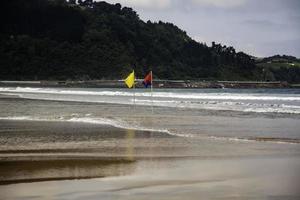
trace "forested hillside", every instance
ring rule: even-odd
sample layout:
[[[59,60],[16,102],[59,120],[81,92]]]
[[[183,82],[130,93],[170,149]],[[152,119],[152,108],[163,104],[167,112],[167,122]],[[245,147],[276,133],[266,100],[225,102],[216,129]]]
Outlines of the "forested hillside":
[[[275,81],[273,80],[282,81],[287,81],[291,83],[300,83],[300,60],[296,58],[297,57],[282,55],[284,56],[276,55],[274,56],[257,60],[257,67],[263,71],[263,79],[269,81]]]
[[[210,47],[205,44],[196,42],[174,24],[161,22],[142,21],[136,12],[130,8],[123,7],[119,4],[112,5],[105,2],[94,2],[90,0],[81,1],[49,0],[10,0],[1,2],[0,13],[1,26],[0,31],[0,79],[5,80],[68,80],[109,79],[123,79],[133,68],[140,77],[152,69],[154,73],[154,77],[162,79],[198,79],[239,80],[262,80],[261,67],[257,67],[254,58],[242,52],[236,52],[233,47],[227,47],[213,42]]]

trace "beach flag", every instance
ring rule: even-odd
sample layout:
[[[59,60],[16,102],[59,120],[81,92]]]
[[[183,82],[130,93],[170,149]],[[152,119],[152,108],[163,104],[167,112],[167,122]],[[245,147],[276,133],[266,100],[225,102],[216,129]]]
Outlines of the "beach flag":
[[[152,71],[150,71],[145,77],[143,83],[146,88],[148,88],[149,84],[151,87],[152,83]]]
[[[129,87],[127,88],[132,88],[134,86],[135,80],[135,75],[134,70],[133,72],[129,74],[127,78],[125,80],[125,84]]]

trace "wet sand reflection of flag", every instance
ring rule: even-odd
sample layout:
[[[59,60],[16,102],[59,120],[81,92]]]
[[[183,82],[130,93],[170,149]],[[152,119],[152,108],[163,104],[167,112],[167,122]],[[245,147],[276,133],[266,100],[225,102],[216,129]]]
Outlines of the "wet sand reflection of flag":
[[[135,157],[134,141],[135,137],[135,130],[129,129],[127,130],[126,131],[126,142],[127,146],[126,149],[126,157],[129,159],[127,160],[133,161]]]

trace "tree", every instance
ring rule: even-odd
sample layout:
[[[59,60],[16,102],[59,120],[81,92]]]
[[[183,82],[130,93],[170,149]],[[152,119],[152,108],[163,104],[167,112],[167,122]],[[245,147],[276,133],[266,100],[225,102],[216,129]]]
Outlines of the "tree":
[[[67,1],[63,0],[10,0],[3,3],[0,14],[1,25],[0,44],[0,65],[5,67],[0,68],[0,78],[5,79],[72,79],[100,79],[104,78],[119,79],[134,66],[135,70],[140,73],[153,69],[158,78],[169,79],[183,78],[194,79],[198,78],[251,79],[256,66],[252,58],[247,54],[240,52],[236,53],[234,48],[213,42],[211,47],[193,40],[182,30],[172,23],[144,21],[143,22],[132,8],[123,7],[119,4],[112,5],[103,1],[83,0],[78,0],[78,6],[74,0]],[[282,70],[286,77],[296,80],[291,74],[297,71],[286,72]],[[280,77],[273,72],[276,79]]]

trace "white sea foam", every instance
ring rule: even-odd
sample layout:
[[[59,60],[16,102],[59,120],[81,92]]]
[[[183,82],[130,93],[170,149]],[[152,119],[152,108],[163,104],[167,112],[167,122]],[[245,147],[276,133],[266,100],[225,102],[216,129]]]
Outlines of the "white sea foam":
[[[46,121],[55,122],[67,122],[82,123],[95,124],[111,126],[117,128],[134,130],[141,131],[147,131],[151,132],[164,133],[173,136],[178,137],[203,139],[216,140],[235,142],[247,142],[245,143],[254,142],[261,142],[289,144],[298,144],[294,142],[284,141],[277,141],[259,140],[244,138],[232,137],[212,136],[208,136],[198,135],[186,133],[180,133],[175,131],[171,131],[167,129],[157,129],[145,127],[135,124],[130,124],[125,121],[120,119],[104,118],[96,117],[98,118],[86,117],[73,117],[74,113],[71,118],[67,116],[61,116],[53,118],[48,118],[28,116],[18,116],[4,117],[0,117],[0,120],[5,120],[28,121],[37,121],[48,122]]]
[[[184,108],[198,109],[232,111],[260,113],[300,114],[300,94],[286,94],[254,93],[226,93],[222,92],[218,93],[205,92],[205,90],[188,92],[190,90],[167,90],[154,92],[152,98],[150,98],[151,94],[149,91],[137,90],[134,99],[132,91],[121,89],[112,91],[107,89],[86,89],[52,88],[8,87],[0,87],[0,93],[4,94],[17,95],[22,98],[43,100],[66,101],[85,102],[104,103],[121,104],[128,105],[134,102],[136,105],[169,107]]]
[[[244,138],[230,137],[214,136],[207,136],[207,138],[214,140],[222,140],[236,142],[243,142],[247,143],[252,142],[256,142],[255,140],[251,140]]]
[[[182,93],[168,92],[155,91],[152,96],[159,98],[191,99],[208,100],[250,100],[273,101],[300,101],[300,94],[286,95],[266,95],[251,93],[246,94],[244,93],[198,93],[186,92]],[[49,94],[72,95],[82,95],[105,96],[124,96],[131,97],[133,94],[133,92],[127,91],[108,91],[110,90],[104,91],[101,90],[97,91],[87,91],[71,89],[51,88],[42,88],[20,87],[15,88],[11,87],[0,87],[0,92],[21,93],[28,93]],[[136,91],[135,96],[138,97],[148,97],[152,95],[151,94],[148,92],[144,92]]]
[[[257,138],[258,139],[252,138],[245,138],[233,137],[229,137],[213,136],[207,136],[207,138],[214,140],[228,141],[235,142],[251,143],[256,142],[274,143],[279,144],[299,144],[296,142],[291,142],[283,140],[282,141],[278,140],[277,141],[275,137],[273,142],[270,138],[270,140],[264,140]]]
[[[179,136],[183,137],[187,135],[182,134],[178,134],[172,133],[169,130],[165,129],[156,129],[143,127],[138,125],[130,124],[123,120],[119,119],[102,118],[96,117],[98,118],[84,117],[74,117],[73,113],[71,118],[65,116],[61,116],[53,118],[34,117],[30,116],[20,116],[4,117],[0,117],[0,120],[6,120],[27,121],[41,121],[62,122],[73,122],[84,123],[95,124],[111,126],[116,128],[127,129],[143,131],[158,132],[164,133],[175,136]]]

